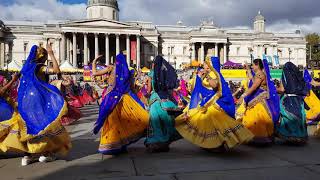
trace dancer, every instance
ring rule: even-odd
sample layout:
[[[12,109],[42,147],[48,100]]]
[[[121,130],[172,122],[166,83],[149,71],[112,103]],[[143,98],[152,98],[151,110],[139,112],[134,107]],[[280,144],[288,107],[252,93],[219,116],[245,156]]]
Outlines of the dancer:
[[[280,102],[281,115],[280,120],[276,128],[278,137],[282,139],[287,142],[295,144],[305,144],[308,138],[305,109],[304,108],[304,97],[309,93],[309,88],[306,82],[304,81],[302,72],[300,72],[298,67],[291,62],[287,62],[284,67],[281,81],[280,86],[278,90],[282,95]]]
[[[245,100],[246,110],[242,118],[242,122],[255,136],[253,143],[264,144],[268,144],[273,141],[274,125],[278,122],[280,109],[279,104],[279,98],[277,94],[275,86],[271,79],[271,78],[267,60],[255,59],[252,66],[255,76],[251,75],[248,77],[253,77],[249,85],[249,89],[241,96]]]
[[[188,96],[187,84],[185,80],[181,77],[179,81],[179,86],[178,88],[174,90],[173,94],[176,101],[177,103],[178,101],[178,106],[183,108],[187,105],[189,100],[187,96]]]
[[[96,62],[103,56],[100,56],[93,61],[92,66],[92,70],[93,76],[100,76],[106,74],[111,73],[108,79],[108,85],[105,96],[100,105],[99,116],[95,124],[94,133],[97,134],[102,128],[99,150],[99,152],[103,154],[114,155],[122,153],[127,151],[127,146],[137,141],[144,136],[144,133],[148,125],[149,116],[147,111],[135,100],[138,98],[133,98],[130,87],[131,79],[133,76],[133,72],[129,70],[124,54],[119,54],[116,58],[116,63],[114,67],[112,66],[102,70],[96,70]]]
[[[231,92],[220,71],[220,60],[216,57],[212,57],[211,62],[207,60],[203,67],[205,71],[203,77],[197,76],[191,97],[190,105],[184,110],[184,113],[176,118],[176,128],[183,137],[189,141],[203,148],[210,149],[223,147],[227,149],[243,143],[248,142],[253,138],[253,134],[240,123],[235,120],[235,106]]]
[[[80,110],[72,105],[74,104],[70,102],[72,101],[68,101],[68,98],[66,90],[69,85],[70,87],[70,81],[64,78],[64,80],[54,80],[51,84],[57,87],[63,95],[65,99],[67,102],[68,111],[66,115],[65,115],[61,118],[61,122],[63,126],[67,126],[70,125],[81,118],[82,115]]]
[[[307,110],[306,108],[306,116],[308,124],[311,124],[317,121],[319,121],[320,115],[320,101],[318,97],[315,94],[312,89],[312,85],[313,86],[317,87],[320,86],[320,83],[313,80],[307,69],[305,69],[304,72],[304,79],[307,84],[309,88],[309,90],[308,95],[304,98],[304,102],[305,102],[308,108]]]
[[[26,153],[26,156],[22,158],[22,167],[35,161],[46,162],[54,161],[56,159],[56,155],[66,155],[71,147],[70,137],[65,129],[61,124],[60,119],[67,111],[66,103],[61,94],[57,88],[47,83],[48,77],[48,73],[59,73],[60,70],[52,50],[51,45],[47,45],[47,50],[41,47],[35,46],[32,47],[28,58],[21,71],[21,75],[22,75],[18,92],[18,110],[17,112],[21,118],[14,118],[18,116],[13,116],[13,119],[9,120],[10,125],[6,127],[9,133],[5,137],[1,137],[5,140],[1,144],[2,149],[13,149],[16,151],[21,151]],[[53,62],[53,69],[48,68],[43,65],[47,59],[48,54]]]
[[[82,95],[83,103],[86,105],[88,105],[94,102],[96,100],[93,97],[93,88],[87,83],[86,82],[82,91]]]
[[[174,68],[161,56],[157,56],[153,64],[153,67],[149,74],[148,87],[148,92],[150,95],[149,101],[150,115],[150,124],[148,129],[147,136],[145,143],[148,152],[165,152],[169,151],[169,145],[174,141],[180,138],[179,134],[177,132],[174,127],[174,118],[168,114],[167,110],[173,111],[178,110],[177,106],[174,102],[172,93],[176,86],[177,79],[177,75]]]
[[[18,133],[16,132],[19,132],[19,128],[20,116],[18,112],[14,101],[10,97],[10,96],[7,92],[19,78],[17,74],[15,74],[12,78],[12,80],[8,83],[4,83],[6,77],[0,76],[0,150],[3,152],[10,152],[17,151],[26,152],[27,150],[25,146],[20,142],[20,137]]]

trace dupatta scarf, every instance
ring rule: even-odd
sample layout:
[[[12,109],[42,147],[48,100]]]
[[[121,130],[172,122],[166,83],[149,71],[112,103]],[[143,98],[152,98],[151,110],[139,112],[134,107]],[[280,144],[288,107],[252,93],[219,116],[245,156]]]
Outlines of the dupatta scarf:
[[[57,123],[60,119],[67,111],[67,107],[63,97],[60,92],[56,87],[45,82],[37,78],[37,71],[41,65],[37,63],[37,51],[38,47],[34,45],[31,50],[26,62],[23,67],[21,71],[21,75],[20,84],[18,91],[18,110],[26,126],[28,135],[37,135],[42,134],[42,131],[49,127],[49,125],[56,121]]]
[[[193,109],[199,106],[200,104],[200,108],[211,104],[211,102],[216,102],[219,106],[221,108],[231,117],[235,118],[235,106],[231,92],[231,91],[226,82],[220,71],[220,61],[218,57],[212,57],[210,62],[206,62],[217,77],[219,84],[218,90],[209,89],[202,85],[202,80],[197,74],[194,89],[192,93],[190,102],[189,107],[189,109]]]
[[[120,101],[122,98],[122,96],[130,91],[131,75],[131,73],[128,67],[125,56],[123,54],[119,54],[116,58],[115,73],[114,75],[116,76],[114,83],[113,88],[104,98],[101,104],[100,103],[99,115],[97,120],[95,124],[93,132],[96,134],[99,132],[107,118],[112,112],[116,106]]]
[[[303,75],[299,68],[291,62],[287,62],[284,67],[282,77],[282,79],[281,79],[284,86],[285,92],[287,94],[293,94],[301,96],[305,96],[309,93],[310,89],[310,87],[311,77],[308,72]]]
[[[307,84],[308,88],[309,88],[310,91],[312,88],[311,81],[312,83],[312,78],[308,70],[306,68],[304,71],[304,79]]]
[[[247,105],[253,102],[259,102],[261,101],[261,97],[265,95],[268,111],[271,116],[274,123],[274,124],[278,122],[280,115],[280,99],[277,93],[274,83],[271,78],[269,66],[267,60],[264,59],[263,62],[264,69],[263,70],[266,76],[267,90],[262,90],[264,89],[259,88],[256,90],[250,95],[244,98],[246,99],[244,99]],[[253,84],[253,83],[252,79],[249,84],[249,88],[251,88]]]
[[[172,94],[172,90],[178,87],[177,81],[178,77],[174,68],[161,56],[157,56],[154,63],[154,70],[153,75],[154,85],[154,89],[161,99],[168,99],[173,100]]]

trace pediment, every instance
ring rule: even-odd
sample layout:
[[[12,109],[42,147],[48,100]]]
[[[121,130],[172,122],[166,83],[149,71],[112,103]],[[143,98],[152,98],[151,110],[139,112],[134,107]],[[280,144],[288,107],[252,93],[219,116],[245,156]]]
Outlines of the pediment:
[[[75,21],[71,21],[64,24],[64,26],[71,27],[98,27],[96,28],[103,27],[121,28],[137,28],[137,27],[130,24],[124,23],[117,21],[108,20],[104,19],[92,19],[94,20],[89,20]]]

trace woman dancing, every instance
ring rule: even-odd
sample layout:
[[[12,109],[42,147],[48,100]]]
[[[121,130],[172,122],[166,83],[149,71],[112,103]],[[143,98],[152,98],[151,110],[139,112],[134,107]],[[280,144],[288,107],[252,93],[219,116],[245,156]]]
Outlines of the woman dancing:
[[[12,150],[20,152],[25,152],[26,156],[22,158],[22,167],[35,161],[46,162],[54,161],[56,159],[56,155],[66,155],[71,147],[70,138],[66,130],[61,124],[60,119],[67,111],[67,106],[65,101],[59,90],[54,86],[48,84],[48,73],[56,74],[60,72],[58,65],[52,50],[51,45],[47,45],[47,50],[41,47],[35,46],[32,47],[28,58],[21,71],[20,85],[18,91],[18,108],[13,115],[11,120],[7,121],[8,134],[1,138],[5,140],[1,143],[1,149],[8,150],[12,149]],[[47,68],[44,64],[48,57],[48,54],[53,62],[53,68]],[[17,116],[14,114],[16,113],[20,114]]]
[[[282,139],[287,142],[295,144],[305,144],[308,138],[305,109],[304,106],[304,98],[309,92],[309,88],[303,77],[303,73],[291,62],[287,62],[284,67],[281,81],[280,86],[277,91],[282,94],[280,102],[281,115],[280,120],[276,128],[278,137]]]
[[[252,66],[254,73],[252,80],[249,84],[249,89],[241,96],[245,100],[246,110],[243,116],[242,121],[245,127],[249,129],[255,136],[253,143],[264,144],[268,144],[273,141],[274,129],[274,125],[278,122],[280,109],[279,104],[279,97],[276,91],[275,85],[271,80],[271,78],[267,60],[255,59]]]
[[[133,76],[133,72],[129,70],[124,54],[119,54],[116,58],[115,66],[109,66],[108,68],[101,70],[96,70],[96,62],[103,56],[100,56],[93,61],[92,66],[93,66],[92,70],[93,76],[99,76],[110,73],[108,80],[108,86],[106,90],[106,93],[100,105],[99,116],[95,124],[94,133],[97,134],[102,128],[99,150],[99,152],[103,154],[114,155],[128,151],[127,150],[127,146],[137,141],[142,137],[143,137],[149,121],[149,116],[147,112],[136,99],[137,99],[131,91],[130,87],[131,83],[131,79]]]
[[[176,128],[183,137],[189,141],[203,148],[210,149],[223,147],[227,149],[243,143],[248,142],[253,138],[253,134],[240,123],[235,120],[235,106],[231,92],[220,71],[220,60],[216,57],[212,57],[211,62],[207,60],[204,65],[205,74],[201,77],[197,75],[189,106],[184,111],[184,113],[176,118]]]
[[[177,75],[174,68],[161,56],[157,56],[153,64],[153,68],[149,74],[148,87],[148,94],[150,94],[149,102],[150,124],[148,129],[147,136],[145,143],[148,152],[165,152],[169,151],[169,145],[174,141],[180,138],[179,134],[177,132],[174,127],[174,118],[168,114],[168,110],[173,111],[179,110],[178,109],[177,105],[173,102],[174,100],[172,92],[176,88],[177,84]]]

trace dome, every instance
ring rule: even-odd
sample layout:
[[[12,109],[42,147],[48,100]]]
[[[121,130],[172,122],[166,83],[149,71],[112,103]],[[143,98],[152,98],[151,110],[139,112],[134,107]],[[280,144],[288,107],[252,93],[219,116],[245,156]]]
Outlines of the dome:
[[[117,0],[88,0],[88,7],[95,6],[106,6],[114,8],[118,10],[119,11],[118,3]]]
[[[265,18],[262,14],[261,16],[261,12],[259,11],[257,16],[255,17],[255,21],[265,21]]]

